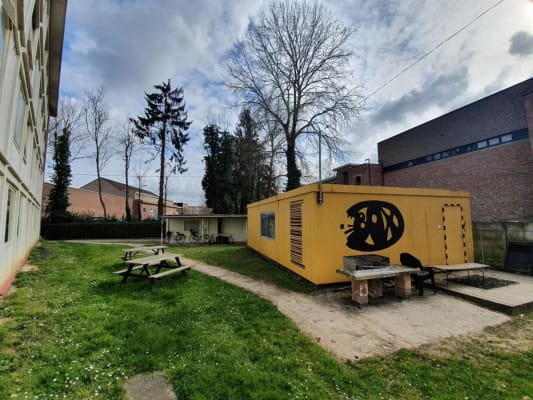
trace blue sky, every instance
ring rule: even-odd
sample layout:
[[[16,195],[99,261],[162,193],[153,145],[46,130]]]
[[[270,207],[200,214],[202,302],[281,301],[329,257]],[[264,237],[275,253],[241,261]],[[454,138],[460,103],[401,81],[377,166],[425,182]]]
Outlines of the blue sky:
[[[333,168],[344,162],[361,163],[368,158],[377,163],[377,142],[485,96],[533,76],[533,0],[331,0],[324,2],[344,24],[354,25],[357,29],[352,44],[355,55],[352,64],[354,76],[368,98],[365,111],[344,134],[348,142],[345,160],[324,160],[322,175],[327,177]],[[152,0],[70,0],[68,4],[61,81],[61,96],[82,99],[84,90],[104,87],[113,125],[122,125],[127,117],[141,114],[144,107],[144,92],[150,92],[153,86],[170,78],[174,85],[183,86],[189,117],[193,122],[185,154],[189,171],[183,175],[171,178],[168,198],[197,205],[205,203],[200,182],[204,172],[202,129],[210,119],[223,117],[233,126],[238,110],[232,108],[233,99],[223,84],[223,58],[234,42],[243,36],[249,24],[267,2],[260,0]],[[77,187],[95,179],[95,168],[90,160],[78,160],[73,165],[73,186]],[[108,178],[124,182],[119,155],[102,173]],[[146,188],[157,193],[157,166],[147,172]],[[375,91],[422,56],[420,61],[375,93]],[[308,181],[316,180],[318,171],[312,164]],[[444,43],[428,55],[423,55],[444,41]]]

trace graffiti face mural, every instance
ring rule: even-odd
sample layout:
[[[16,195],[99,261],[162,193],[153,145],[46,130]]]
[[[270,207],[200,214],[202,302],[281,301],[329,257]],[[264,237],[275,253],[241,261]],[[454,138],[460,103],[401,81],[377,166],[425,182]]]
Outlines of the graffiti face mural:
[[[354,220],[353,225],[347,225],[351,228],[343,232],[347,235],[347,241],[346,245],[353,250],[366,251],[375,251],[384,249],[389,247],[398,241],[401,237],[404,231],[404,221],[400,212],[396,206],[390,203],[381,201],[364,201],[351,206],[347,211],[347,215]]]

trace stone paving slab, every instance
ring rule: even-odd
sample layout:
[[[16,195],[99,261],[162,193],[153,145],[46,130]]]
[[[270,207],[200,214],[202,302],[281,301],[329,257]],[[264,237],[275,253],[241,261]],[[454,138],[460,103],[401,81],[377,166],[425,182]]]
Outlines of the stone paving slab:
[[[152,372],[154,373],[136,375],[128,380],[124,385],[127,400],[178,400],[171,385],[167,381],[162,372]]]

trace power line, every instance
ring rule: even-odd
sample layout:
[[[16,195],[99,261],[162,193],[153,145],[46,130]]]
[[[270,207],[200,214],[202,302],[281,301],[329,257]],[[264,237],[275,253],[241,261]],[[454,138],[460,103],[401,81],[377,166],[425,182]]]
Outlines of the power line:
[[[376,89],[370,95],[366,96],[366,100],[371,97],[398,78],[398,77],[409,70],[436,50],[442,46],[447,42],[456,36],[482,17],[496,7],[501,4],[505,0],[500,0],[488,8],[478,15],[473,19],[451,35],[446,38],[440,42],[413,62]]]

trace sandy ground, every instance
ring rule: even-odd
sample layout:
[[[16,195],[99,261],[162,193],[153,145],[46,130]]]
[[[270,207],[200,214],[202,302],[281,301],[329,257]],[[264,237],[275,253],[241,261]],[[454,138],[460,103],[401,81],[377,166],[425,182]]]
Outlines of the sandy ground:
[[[377,355],[391,353],[402,348],[414,348],[450,337],[467,335],[480,332],[486,327],[498,325],[511,319],[506,315],[483,308],[463,300],[440,293],[436,295],[427,294],[423,297],[414,296],[406,301],[389,296],[379,303],[360,308],[356,307],[350,302],[350,291],[324,291],[314,295],[308,295],[287,291],[224,269],[207,265],[195,260],[185,259],[185,263],[198,271],[244,288],[270,301],[284,314],[296,323],[303,332],[339,359],[357,359]]]

